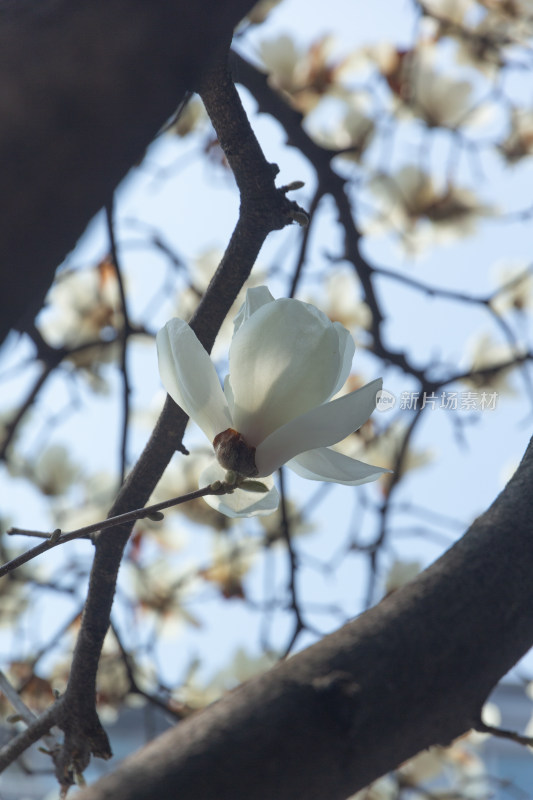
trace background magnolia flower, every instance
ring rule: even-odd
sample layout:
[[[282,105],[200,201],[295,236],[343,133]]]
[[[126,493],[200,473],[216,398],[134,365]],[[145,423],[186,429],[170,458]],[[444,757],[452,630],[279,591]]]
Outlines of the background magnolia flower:
[[[462,379],[462,383],[470,387],[474,390],[514,396],[515,392],[510,379],[514,366],[503,366],[521,354],[506,342],[497,342],[490,333],[484,333],[470,342],[470,357],[469,370],[475,373],[482,370],[494,368],[495,372],[484,375],[473,375]]]
[[[107,331],[120,328],[122,324],[119,288],[115,270],[111,262],[105,258],[94,268],[65,271],[59,275],[48,294],[46,312],[39,321],[39,327],[44,338],[51,344],[58,347],[63,346],[70,348],[100,340]]]
[[[471,82],[449,76],[435,66],[435,48],[426,41],[420,48],[406,51],[395,47],[388,43],[381,43],[368,49],[369,54],[387,82],[392,94],[391,100],[394,111],[400,117],[413,117],[421,119],[430,127],[448,127],[453,128],[465,124],[471,125],[483,122],[489,108],[487,104],[476,105],[472,96],[474,87]]]
[[[490,109],[488,103],[477,104],[473,98],[473,84],[468,81],[451,78],[447,75],[436,70],[429,59],[419,58],[415,63],[413,81],[412,96],[409,100],[408,104],[415,115],[424,120],[429,127],[444,127],[455,128],[459,126],[472,126],[481,124],[489,119]]]
[[[202,125],[207,122],[208,118],[205,109],[201,100],[198,96],[193,96],[187,103],[175,121],[167,130],[168,133],[173,134],[181,138],[185,137]]]
[[[360,329],[370,330],[372,322],[372,313],[369,307],[361,298],[361,289],[358,280],[354,276],[353,269],[342,270],[338,269],[326,278],[320,293],[312,294],[309,300],[322,309],[333,322],[338,322],[353,333],[357,342]]]
[[[46,341],[54,347],[64,347],[70,351],[67,359],[76,369],[80,370],[94,391],[105,393],[108,387],[102,372],[102,365],[113,363],[118,359],[120,348],[117,336],[123,325],[119,287],[114,266],[108,258],[104,258],[96,267],[66,271],[59,274],[48,295],[45,309],[37,321],[38,328]]]
[[[394,231],[401,237],[403,246],[407,251],[414,252],[430,244],[440,242],[445,243],[474,233],[479,220],[497,213],[494,207],[480,201],[472,190],[450,183],[438,187],[432,176],[413,163],[403,167],[393,175],[378,172],[368,185],[380,207],[377,215],[364,225],[366,234],[381,234]]]
[[[348,99],[349,93],[340,81],[342,74],[351,68],[351,57],[335,59],[331,55],[335,47],[334,39],[327,35],[316,41],[308,48],[303,49],[297,46],[289,36],[283,35],[275,39],[265,40],[259,45],[259,55],[269,74],[269,81],[274,88],[283,93],[287,100],[304,115],[312,111],[326,95]]]
[[[511,112],[509,133],[506,138],[501,144],[500,149],[508,163],[512,164],[517,162],[526,157],[533,155],[533,110],[524,108],[513,108]]]
[[[235,331],[229,351],[229,373],[222,388],[212,362],[189,325],[180,319],[171,319],[157,335],[159,369],[163,384],[172,398],[198,425],[213,444],[217,458],[200,475],[200,486],[225,480],[228,469],[243,477],[258,477],[267,487],[267,493],[237,489],[232,494],[206,497],[208,503],[229,516],[248,516],[270,513],[277,508],[279,497],[271,476],[284,463],[299,475],[308,479],[355,485],[377,479],[385,470],[352,459],[329,448],[365,423],[375,407],[377,394],[383,383],[378,380],[328,403],[344,384],[350,371],[355,345],[348,331],[313,306],[295,299],[274,299],[265,286],[248,290],[245,302],[235,320]]]
[[[310,131],[314,139],[322,146],[327,148],[343,150],[342,157],[359,163],[367,149],[372,142],[376,131],[376,125],[371,116],[370,99],[366,93],[353,93],[346,104],[344,113],[341,119],[334,127],[320,128]]]
[[[81,467],[72,460],[68,450],[64,445],[55,444],[48,447],[40,453],[35,460],[28,460],[25,466],[24,473],[29,479],[34,481],[38,487],[45,495],[56,496],[65,492],[79,476]]]
[[[533,304],[533,276],[530,270],[530,266],[524,261],[516,261],[514,262],[501,262],[495,266],[498,289],[494,294],[490,302],[492,307],[498,314],[503,315],[509,311],[526,312],[530,310]]]

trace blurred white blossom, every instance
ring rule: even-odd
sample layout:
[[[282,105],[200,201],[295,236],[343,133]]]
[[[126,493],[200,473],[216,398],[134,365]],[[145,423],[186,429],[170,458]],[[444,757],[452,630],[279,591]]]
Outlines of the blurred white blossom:
[[[182,139],[197,129],[203,124],[208,122],[208,116],[202,101],[199,96],[193,95],[186,104],[177,118],[174,123],[167,128],[167,132],[176,135]]]
[[[404,103],[413,115],[425,121],[428,127],[445,127],[450,128],[479,126],[490,118],[491,107],[486,103],[477,103],[473,96],[473,84],[466,80],[460,80],[436,69],[431,58],[419,56],[409,66],[406,80],[410,82],[404,98]]]
[[[475,372],[495,368],[494,372],[483,375],[476,375],[462,379],[462,383],[478,391],[482,391],[501,394],[514,395],[515,391],[509,378],[514,368],[513,365],[499,369],[498,367],[511,361],[519,355],[509,344],[495,341],[490,333],[484,333],[473,338],[468,346],[469,354],[467,370]]]
[[[36,459],[25,461],[22,472],[26,477],[34,482],[43,494],[50,496],[57,496],[64,493],[80,475],[80,466],[72,460],[69,451],[64,445],[56,444],[48,447],[38,454]]]
[[[526,157],[533,155],[533,109],[518,108],[514,107],[511,112],[509,132],[500,146],[501,151],[508,163],[513,164]]]
[[[182,563],[179,567],[165,558],[157,558],[149,563],[143,564],[126,564],[126,571],[132,586],[136,605],[141,615],[154,626],[159,636],[165,638],[174,638],[181,633],[186,625],[201,628],[201,621],[188,606],[199,585],[194,577],[195,573],[193,566]]]
[[[91,524],[106,518],[118,490],[117,478],[106,471],[101,471],[84,477],[80,483],[81,497],[79,503],[74,504],[70,501],[64,504],[59,501],[55,503],[52,509],[55,523],[64,531],[71,531]]]
[[[496,278],[499,288],[491,300],[491,305],[498,314],[504,314],[509,311],[525,312],[530,310],[533,304],[533,276],[529,267],[525,262],[506,262],[495,265]]]
[[[432,176],[415,165],[406,165],[393,175],[379,173],[369,183],[369,188],[380,206],[377,214],[363,226],[366,233],[371,235],[393,232],[397,234],[406,250],[415,252],[437,242],[448,242],[474,233],[479,221],[496,213],[496,208],[480,201],[473,190],[450,183],[438,187]]]
[[[350,67],[350,57],[333,59],[333,52],[336,44],[331,36],[324,36],[306,48],[299,48],[287,34],[277,38],[260,42],[259,55],[269,74],[269,81],[273,87],[282,92],[288,101],[303,114],[307,114],[314,109],[325,95],[335,95],[346,99],[350,94],[340,80],[344,71]]]
[[[204,580],[217,586],[223,597],[227,599],[234,598],[245,598],[243,579],[254,564],[260,543],[256,540],[242,540],[237,544],[224,535],[218,535],[213,539],[212,560],[210,565],[200,570],[199,574]]]
[[[366,94],[353,93],[344,105],[344,112],[339,122],[333,127],[319,127],[313,126],[311,133],[313,137],[321,146],[333,149],[346,150],[340,155],[344,158],[359,162],[373,140],[376,128],[375,123],[371,115],[369,99]]]
[[[177,701],[184,706],[186,710],[192,711],[206,706],[220,698],[223,694],[249,679],[268,670],[277,662],[274,655],[263,654],[258,656],[251,656],[242,648],[238,648],[229,663],[213,675],[209,681],[201,681],[197,675],[198,663],[193,663],[185,680],[181,686],[175,690],[173,694]]]
[[[352,332],[356,333],[358,329],[368,330],[372,323],[372,314],[368,304],[361,299],[361,287],[353,269],[347,270],[341,270],[337,269],[326,277],[324,289],[325,298],[320,305],[331,320],[340,324]]]
[[[105,331],[117,328],[121,326],[120,296],[114,266],[107,260],[103,260],[95,268],[72,270],[59,274],[47,297],[47,312],[40,321],[41,332],[48,341],[55,346],[73,347],[100,339]]]
[[[439,25],[442,25],[446,32],[450,28],[445,26],[451,24],[454,26],[464,26],[468,13],[475,5],[475,0],[423,0],[422,7],[425,12],[434,16]]]
[[[115,361],[120,350],[116,339],[116,333],[122,326],[122,317],[119,288],[114,267],[108,259],[104,259],[95,268],[74,270],[59,274],[48,295],[45,310],[38,320],[38,327],[45,340],[53,346],[71,349],[82,348],[68,355],[68,361],[81,370],[95,391],[105,391],[107,386],[100,372],[101,365]]]
[[[413,117],[422,119],[428,127],[446,127],[454,129],[460,126],[469,126],[478,125],[487,119],[490,108],[487,103],[477,104],[473,96],[474,85],[469,81],[452,76],[436,67],[435,48],[433,43],[423,42],[417,49],[401,50],[386,42],[368,48],[368,53],[386,80],[391,91],[393,112],[400,117]]]

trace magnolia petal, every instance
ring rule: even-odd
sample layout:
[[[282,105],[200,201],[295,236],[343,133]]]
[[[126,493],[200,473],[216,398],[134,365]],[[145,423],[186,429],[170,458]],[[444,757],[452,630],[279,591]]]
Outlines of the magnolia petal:
[[[204,496],[204,500],[213,508],[231,518],[262,516],[273,513],[279,506],[279,495],[271,475],[260,480],[270,489],[267,493],[243,491],[236,488],[232,494]],[[200,475],[199,483],[200,487],[210,484],[217,480],[224,481],[226,471],[214,460]]]
[[[337,330],[339,350],[341,358],[337,380],[328,399],[337,393],[344,385],[350,373],[355,349],[355,344],[353,338],[347,329],[344,328],[340,323],[336,322],[333,327]]]
[[[241,307],[234,320],[234,334],[240,327],[254,312],[267,303],[275,301],[267,286],[253,287],[247,290],[245,301]]]
[[[208,354],[188,324],[181,319],[173,318],[158,333],[156,338],[160,376],[165,389],[172,398],[183,410],[203,431],[211,442],[218,433],[232,426],[231,418],[226,400],[215,369]]]
[[[328,400],[332,395],[345,369],[345,355],[350,346],[346,343],[348,333],[340,335],[338,330],[325,314],[309,304],[296,300],[283,298],[263,304],[244,321],[233,337],[229,355],[231,382],[235,400],[234,425],[251,446],[256,446],[278,428]]]
[[[390,472],[390,470],[364,463],[329,448],[317,448],[303,453],[287,462],[286,466],[303,478],[314,480],[330,482],[346,485],[357,485],[376,480],[384,473]]]
[[[233,418],[234,412],[234,400],[233,391],[231,386],[230,377],[228,373],[224,380],[224,389],[223,389],[226,400],[231,417]]]
[[[360,427],[368,419],[375,408],[377,392],[382,388],[382,379],[377,379],[354,392],[312,409],[276,430],[257,446],[255,458],[259,476],[270,475],[283,464],[304,452],[330,446],[340,441]]]

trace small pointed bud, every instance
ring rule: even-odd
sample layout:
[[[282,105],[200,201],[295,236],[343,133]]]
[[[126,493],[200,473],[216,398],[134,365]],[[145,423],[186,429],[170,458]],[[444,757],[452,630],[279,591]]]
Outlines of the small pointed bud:
[[[290,217],[302,227],[307,227],[309,223],[309,218],[307,214],[302,210],[294,210],[290,212]]]
[[[225,481],[224,481],[226,485],[234,485],[237,483],[238,477],[238,473],[232,470],[228,470],[225,475]]]
[[[164,515],[162,512],[158,511],[153,511],[146,514],[145,517],[153,521],[161,521],[164,519]]]
[[[305,185],[304,181],[299,180],[295,180],[286,185],[280,188],[285,193],[298,190],[304,187]]]

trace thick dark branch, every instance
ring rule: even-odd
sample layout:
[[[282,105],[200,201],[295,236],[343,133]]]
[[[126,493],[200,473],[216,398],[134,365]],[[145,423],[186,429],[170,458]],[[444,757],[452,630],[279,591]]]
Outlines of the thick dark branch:
[[[115,773],[82,792],[79,800],[98,800],[112,796],[117,800],[139,800],[146,797],[217,800],[292,800],[296,797],[341,800],[427,746],[447,743],[479,722],[481,706],[494,685],[533,644],[533,522],[533,446],[531,442],[516,474],[488,511],[475,521],[464,537],[417,579],[329,637],[231,693],[216,704],[179,725],[124,762]]]
[[[158,130],[174,111],[187,87],[194,85],[212,58],[229,43],[235,25],[253,5],[255,0],[150,0],[44,0],[38,3],[14,3],[0,9],[0,161],[2,165],[0,233],[0,276],[2,288],[0,343],[12,325],[27,325],[40,306],[56,268],[130,167],[138,161]]]

